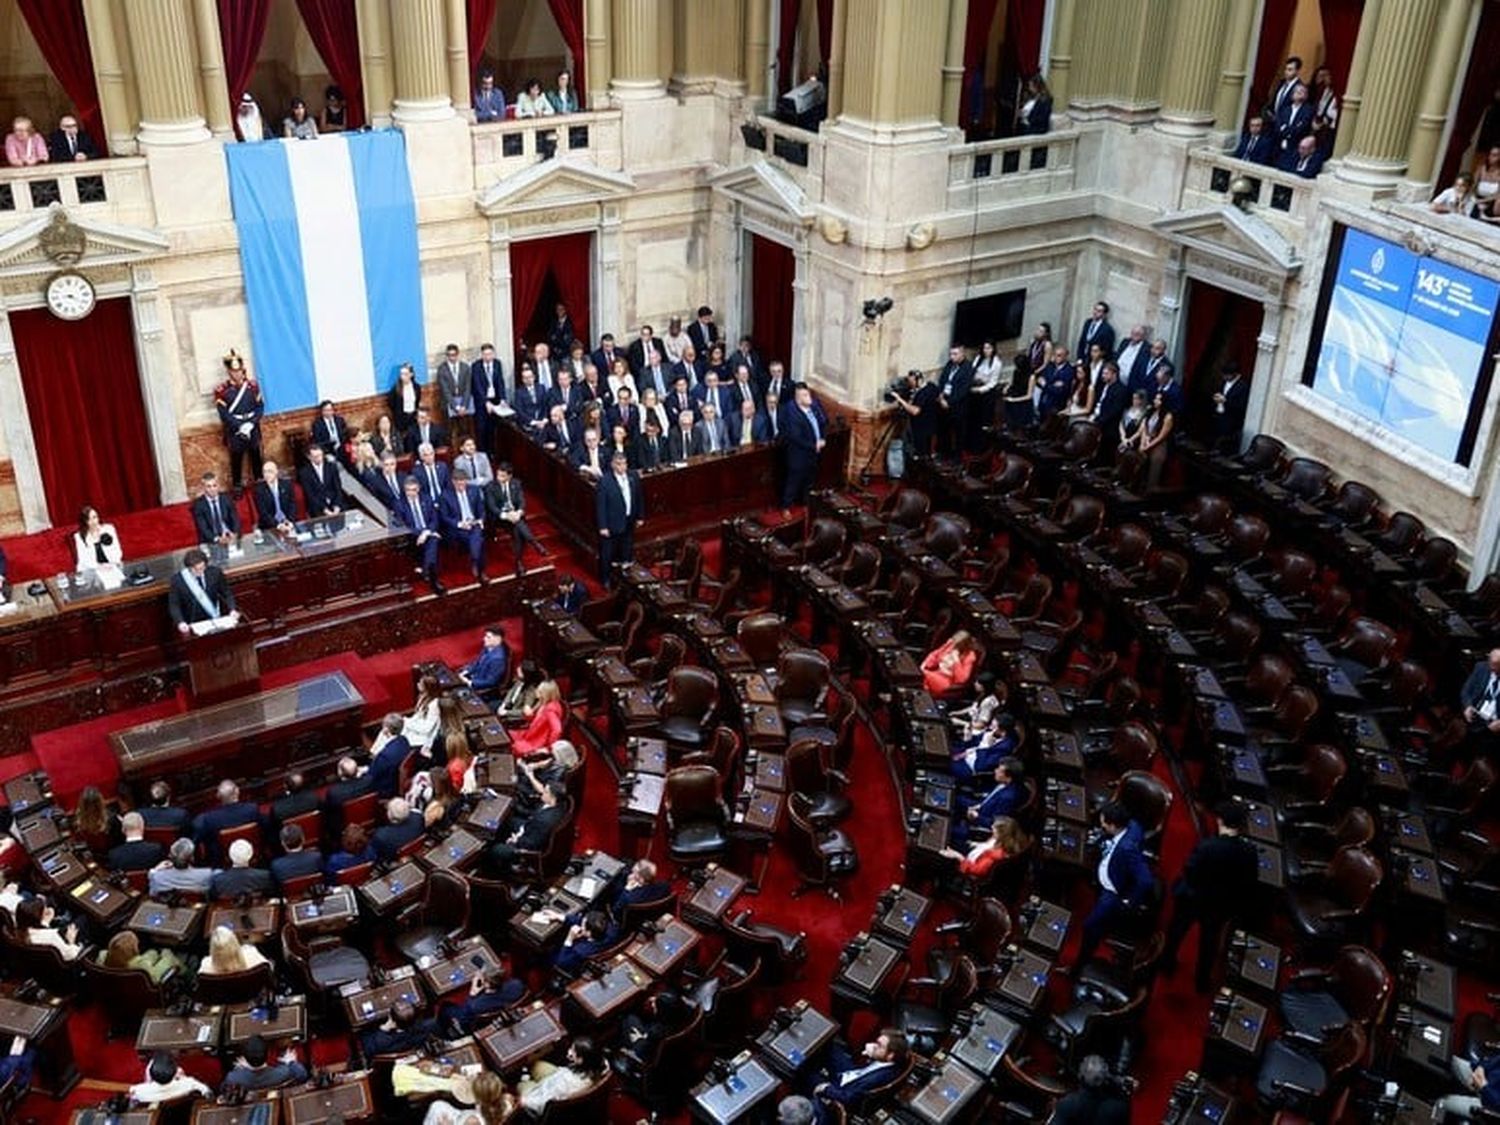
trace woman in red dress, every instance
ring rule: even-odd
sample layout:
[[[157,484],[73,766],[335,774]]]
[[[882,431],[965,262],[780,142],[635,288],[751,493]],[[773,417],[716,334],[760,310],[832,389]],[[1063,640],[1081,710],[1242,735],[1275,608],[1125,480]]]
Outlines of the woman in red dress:
[[[934,696],[942,695],[954,688],[967,684],[973,675],[978,654],[976,642],[966,630],[958,630],[945,642],[927,655],[921,666],[926,690]]]
[[[537,686],[535,703],[525,713],[529,721],[525,729],[512,737],[513,752],[518,757],[528,757],[547,752],[553,743],[561,737],[564,723],[564,711],[557,683],[549,678]]]

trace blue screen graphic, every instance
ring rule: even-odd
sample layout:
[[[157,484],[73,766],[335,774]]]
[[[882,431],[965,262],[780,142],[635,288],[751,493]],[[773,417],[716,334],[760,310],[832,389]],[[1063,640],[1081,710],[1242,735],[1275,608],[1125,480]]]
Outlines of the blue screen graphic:
[[[1491,362],[1487,349],[1500,291],[1496,282],[1359,231],[1348,228],[1338,262],[1312,387],[1320,394],[1444,460],[1457,460],[1474,392],[1482,369]]]

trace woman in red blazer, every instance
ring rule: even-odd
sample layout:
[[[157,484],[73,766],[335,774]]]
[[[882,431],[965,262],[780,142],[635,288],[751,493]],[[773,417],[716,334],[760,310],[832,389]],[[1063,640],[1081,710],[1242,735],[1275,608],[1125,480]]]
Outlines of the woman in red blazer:
[[[926,690],[935,696],[944,694],[954,688],[966,685],[973,676],[978,654],[976,642],[966,630],[959,630],[940,646],[927,655],[921,666]]]
[[[554,680],[545,680],[537,686],[535,703],[525,712],[529,720],[527,727],[512,738],[513,753],[518,757],[528,757],[547,752],[553,743],[561,737],[564,723],[564,713],[559,687]]]
[[[994,822],[989,836],[977,841],[964,854],[950,847],[944,849],[940,854],[957,862],[959,874],[975,878],[983,878],[998,862],[1022,854],[1030,846],[1030,840],[1017,821],[1010,817],[999,817]]]

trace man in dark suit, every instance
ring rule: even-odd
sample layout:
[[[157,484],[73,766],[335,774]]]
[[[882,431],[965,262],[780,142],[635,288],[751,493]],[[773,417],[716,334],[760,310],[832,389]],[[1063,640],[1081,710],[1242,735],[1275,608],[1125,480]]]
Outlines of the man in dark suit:
[[[695,428],[695,452],[699,454],[715,454],[727,451],[730,447],[729,431],[713,402],[704,402],[701,418]]]
[[[1112,1075],[1104,1058],[1098,1055],[1084,1057],[1078,1068],[1080,1088],[1065,1095],[1058,1101],[1048,1125],[1129,1125],[1131,1118],[1131,1102],[1127,1092],[1132,1088],[1127,1080],[1121,1080]]]
[[[274,461],[267,461],[263,464],[261,480],[257,482],[253,490],[253,497],[257,515],[257,527],[263,531],[274,531],[282,535],[294,534],[297,515],[295,492],[291,480],[282,478],[279,468]]]
[[[323,868],[323,856],[318,848],[305,848],[305,836],[301,827],[292,823],[282,827],[278,837],[284,854],[272,859],[270,870],[278,885],[284,888],[288,881],[321,872]]]
[[[1318,146],[1318,138],[1310,133],[1300,138],[1294,150],[1283,155],[1279,166],[1281,171],[1292,173],[1302,178],[1311,179],[1315,178],[1320,174],[1324,160],[1324,155]]]
[[[171,829],[180,836],[188,834],[191,818],[187,809],[173,805],[171,785],[164,780],[158,780],[151,783],[148,795],[148,804],[139,810],[147,828]]]
[[[526,545],[533,546],[545,559],[550,553],[532,532],[525,518],[525,498],[521,483],[514,477],[512,467],[507,461],[495,465],[495,476],[485,493],[485,507],[499,535],[509,533],[513,541],[517,574],[524,574],[523,556]]]
[[[713,405],[718,418],[722,420],[731,409],[731,395],[728,388],[721,385],[715,372],[710,371],[705,374],[703,383],[692,390],[691,394],[697,405],[697,409],[700,414],[705,405]]]
[[[235,600],[222,571],[207,564],[207,556],[200,550],[195,548],[186,552],[183,559],[183,569],[172,577],[168,593],[168,608],[171,619],[181,634],[189,633],[193,624],[229,615],[238,616]]]
[[[238,506],[221,492],[216,474],[212,471],[204,473],[201,479],[202,495],[193,502],[191,509],[198,543],[228,545],[237,539],[240,529]]]
[[[1156,368],[1156,386],[1153,393],[1162,397],[1164,407],[1180,420],[1185,405],[1183,392],[1180,384],[1175,377],[1175,369],[1171,363],[1165,363]]]
[[[635,861],[618,893],[613,899],[612,910],[616,917],[620,917],[627,908],[644,903],[660,901],[672,892],[670,882],[658,879],[658,868],[654,862],[644,857]]]
[[[953,823],[951,833],[954,844],[961,846],[975,837],[989,832],[995,820],[1003,816],[1015,816],[1029,799],[1030,791],[1026,784],[1024,763],[1013,755],[1001,758],[993,773],[994,786],[977,801],[962,790],[956,798],[964,816]]]
[[[476,439],[481,450],[489,452],[492,447],[493,428],[498,420],[498,412],[501,404],[508,401],[504,385],[503,366],[496,357],[493,345],[486,342],[481,348],[479,357],[470,364],[471,392],[476,421]]]
[[[1104,838],[1097,874],[1100,889],[1096,903],[1085,920],[1079,953],[1071,968],[1074,974],[1090,960],[1098,946],[1113,929],[1132,914],[1148,908],[1155,891],[1155,876],[1142,849],[1143,831],[1140,825],[1131,819],[1128,808],[1117,800],[1105,803],[1099,815]]]
[[[220,781],[217,791],[218,805],[200,814],[194,819],[192,827],[192,839],[215,864],[220,860],[218,838],[220,831],[249,824],[256,824],[259,820],[259,808],[255,803],[241,800],[238,785],[231,780]]]
[[[1100,300],[1093,305],[1090,319],[1085,324],[1081,330],[1075,354],[1082,358],[1088,358],[1090,346],[1099,343],[1105,355],[1113,355],[1117,335],[1108,320],[1109,306],[1107,302]]]
[[[1255,846],[1241,835],[1249,822],[1244,804],[1228,800],[1217,807],[1218,833],[1196,843],[1172,889],[1174,908],[1162,960],[1162,969],[1169,974],[1175,971],[1180,944],[1195,922],[1200,926],[1198,956],[1195,982],[1199,993],[1211,990],[1213,969],[1219,964],[1223,933],[1254,901],[1258,878],[1259,857]]]
[[[390,799],[386,806],[386,824],[374,831],[371,840],[371,849],[377,859],[389,862],[395,859],[401,848],[423,835],[425,828],[422,814],[413,810],[404,798],[397,796]]]
[[[600,347],[593,352],[590,358],[597,371],[601,373],[607,373],[612,370],[614,359],[624,354],[616,349],[614,336],[610,333],[604,333],[600,339]]]
[[[1223,365],[1221,371],[1224,381],[1220,389],[1213,397],[1215,409],[1215,446],[1228,453],[1237,453],[1245,421],[1248,406],[1249,382],[1242,374],[1237,364],[1230,360]]]
[[[1143,392],[1149,401],[1155,395],[1158,385],[1157,374],[1162,366],[1172,366],[1166,356],[1167,345],[1165,339],[1158,339],[1153,342],[1144,372],[1140,375],[1138,383],[1135,375],[1131,374],[1127,389],[1133,394],[1138,391]]]
[[[1469,743],[1478,753],[1488,753],[1500,747],[1500,648],[1494,648],[1488,654],[1487,659],[1476,664],[1462,687],[1459,697],[1463,715],[1469,726]]]
[[[109,849],[106,859],[106,865],[111,871],[124,872],[147,870],[161,862],[165,854],[162,844],[144,839],[146,827],[145,820],[139,812],[132,811],[125,814],[120,820],[124,841]]]
[[[472,980],[467,998],[459,1004],[443,1004],[437,1020],[448,1038],[458,1038],[489,1022],[502,1011],[514,1004],[526,994],[526,987],[523,981],[507,976],[499,969],[475,974]]]
[[[1274,139],[1265,127],[1265,120],[1259,113],[1248,119],[1245,129],[1233,154],[1235,158],[1262,165],[1270,165],[1275,162],[1277,155]]]
[[[460,671],[460,675],[479,698],[494,702],[506,680],[509,669],[509,651],[500,626],[491,626],[484,631],[481,650],[477,657]]]
[[[963,346],[955,344],[950,349],[948,359],[937,379],[939,394],[937,402],[938,412],[938,449],[940,454],[957,458],[962,452],[963,436],[966,432],[968,399],[973,384],[973,366],[967,358]]]
[[[436,593],[443,595],[446,591],[438,576],[438,553],[440,541],[440,527],[436,508],[431,499],[424,495],[416,477],[408,476],[403,487],[403,495],[392,510],[394,522],[413,533],[413,548],[417,556],[421,573]]]
[[[697,309],[695,321],[688,326],[687,333],[693,345],[699,354],[707,356],[716,342],[720,339],[719,329],[713,318],[713,310],[704,304]]]
[[[589,397],[575,381],[569,368],[560,368],[557,373],[555,384],[550,393],[549,406],[561,405],[569,418],[577,418]]]
[[[896,1029],[883,1029],[875,1039],[867,1043],[857,1058],[839,1040],[831,1043],[824,1065],[811,1075],[813,1096],[821,1103],[836,1103],[850,1109],[862,1096],[892,1082],[905,1067],[908,1049],[905,1036]]]
[[[484,520],[484,497],[482,491],[470,482],[464,470],[458,469],[453,472],[451,486],[442,493],[438,505],[439,522],[445,540],[466,550],[472,574],[480,584],[488,584],[488,579],[484,572],[486,543]]]
[[[388,450],[381,454],[380,468],[367,470],[361,479],[374,498],[381,503],[389,510],[394,510],[403,493],[402,483],[398,471],[398,459],[395,454]]]
[[[518,377],[520,382],[515,391],[512,404],[517,422],[529,433],[533,433],[541,429],[547,418],[550,404],[547,392],[538,386],[534,370],[529,365],[520,369]]]
[[[582,427],[577,418],[568,416],[562,404],[554,403],[549,410],[549,416],[539,435],[541,444],[544,448],[556,450],[561,455],[571,458],[574,449],[582,444]]]
[[[810,389],[804,383],[796,387],[794,401],[786,411],[783,420],[783,442],[785,449],[785,480],[782,497],[784,513],[789,514],[792,505],[803,503],[817,475],[819,458],[826,445],[826,421],[820,418],[813,403]]]
[[[1296,151],[1300,141],[1312,131],[1313,110],[1307,103],[1307,87],[1299,83],[1291,92],[1289,97],[1275,113],[1275,140],[1279,160]]]
[[[698,388],[691,392],[688,388],[689,384],[686,375],[679,374],[674,377],[672,390],[663,403],[669,418],[676,420],[684,409],[690,411],[696,420],[701,400],[694,394]]]
[[[767,372],[761,357],[755,350],[750,336],[741,336],[735,352],[728,357],[732,368],[743,364],[749,368],[752,383],[755,385],[757,402],[762,401],[767,390]]]
[[[1132,327],[1127,337],[1113,357],[1118,368],[1121,382],[1128,387],[1132,380],[1144,374],[1145,368],[1149,360],[1151,346],[1145,325],[1136,324]]]
[[[417,1050],[438,1032],[438,1021],[434,1018],[418,1018],[416,1007],[409,1000],[398,1000],[391,1008],[389,1017],[377,1027],[361,1032],[360,1042],[366,1063],[377,1056],[402,1054]]]
[[[667,435],[666,442],[667,457],[674,464],[684,463],[697,452],[696,445],[695,415],[693,411],[685,409],[674,414],[675,424],[671,432]]]
[[[298,473],[309,518],[337,514],[345,508],[345,502],[339,470],[334,461],[326,457],[322,448],[318,446],[312,446],[307,451],[308,462]]]
[[[59,127],[47,137],[50,163],[70,163],[96,159],[99,154],[97,147],[88,133],[80,128],[77,118],[70,113],[60,118]]]
[[[472,374],[470,365],[462,360],[458,346],[450,343],[445,349],[443,362],[438,365],[435,376],[444,417],[455,430],[461,429],[467,432],[472,413]]]
[[[604,418],[605,427],[612,431],[614,426],[619,425],[625,428],[628,438],[633,441],[640,432],[642,419],[641,408],[634,403],[630,386],[621,386],[617,395],[615,403],[605,411]]]
[[[274,894],[275,884],[270,871],[264,868],[252,867],[255,851],[253,845],[247,840],[240,839],[231,843],[228,854],[229,866],[213,874],[209,891],[210,897],[217,900],[232,900],[241,896],[268,896]]]
[[[430,412],[426,406],[419,406],[416,413],[416,419],[408,436],[408,448],[416,448],[424,444],[432,446],[434,449],[446,447],[449,443],[449,435],[446,428],[432,420]]]
[[[643,370],[636,374],[637,386],[644,395],[645,388],[650,387],[656,390],[659,401],[666,402],[671,393],[676,373],[665,364],[663,356],[653,349],[648,356],[648,361]]]
[[[572,923],[561,946],[553,957],[553,966],[567,977],[576,977],[590,960],[597,958],[620,940],[619,922],[603,910],[594,909],[586,912],[581,919]]]
[[[491,862],[501,873],[508,873],[520,851],[536,852],[545,848],[553,832],[561,823],[566,813],[566,787],[562,781],[553,781],[544,786],[541,796],[541,805],[537,810],[513,827],[505,839],[492,845],[487,853]]]
[[[268,1065],[268,1049],[265,1040],[260,1035],[253,1035],[246,1042],[241,1055],[225,1077],[223,1085],[227,1087],[240,1087],[251,1091],[271,1089],[305,1081],[308,1077],[307,1068],[297,1060],[295,1050],[288,1046],[277,1063]]]
[[[1274,119],[1291,103],[1297,90],[1300,89],[1305,100],[1307,93],[1307,88],[1300,76],[1303,63],[1299,56],[1290,56],[1284,64],[1282,77],[1266,103],[1265,110],[1266,115]]]
[[[903,389],[892,388],[890,395],[907,416],[907,445],[909,456],[930,457],[938,423],[938,402],[940,391],[937,383],[928,381],[921,370],[914,368],[907,372]]]
[[[644,430],[635,443],[636,461],[640,471],[651,471],[671,462],[666,440],[661,434],[659,420],[654,412],[644,416]]]
[[[1094,408],[1089,419],[1101,427],[1104,437],[1101,450],[1113,449],[1116,443],[1120,420],[1129,403],[1130,394],[1120,379],[1120,367],[1111,359],[1102,365],[1099,386],[1096,390]]]
[[[757,408],[757,402],[752,396],[742,401],[735,412],[727,420],[728,434],[730,445],[735,448],[764,443],[770,440],[770,430],[768,421]]]
[[[321,448],[327,457],[337,459],[345,456],[345,444],[349,437],[349,429],[344,419],[336,413],[333,400],[324,400],[320,405],[320,414],[317,420],[313,423],[310,436],[310,448],[314,447]]]
[[[664,357],[664,350],[660,342],[654,338],[654,328],[650,325],[643,325],[640,330],[638,339],[632,342],[627,352],[627,357],[632,374],[639,374],[647,365],[647,357],[651,349]],[[609,372],[609,367],[604,366],[599,368],[602,375]]]
[[[418,483],[424,498],[435,504],[450,485],[450,471],[447,465],[436,459],[434,446],[424,443],[417,448],[418,458],[412,468],[412,472]]]
[[[340,758],[336,767],[336,780],[325,789],[323,807],[331,838],[344,827],[345,819],[344,806],[373,791],[373,782],[367,774],[361,774],[356,759],[347,755]],[[387,731],[389,738],[400,734],[404,721],[401,715],[395,714],[395,732]],[[392,716],[388,716],[385,722],[389,723]]]
[[[605,474],[608,468],[608,455],[601,445],[600,436],[597,430],[590,428],[584,430],[582,442],[572,447],[569,459],[572,465],[591,479],[598,480]]]
[[[748,400],[756,404],[757,409],[763,400],[763,395],[749,365],[741,361],[736,361],[733,371],[733,378],[729,386],[731,405],[731,415],[738,411],[743,402]]]
[[[399,779],[401,767],[413,748],[402,732],[405,720],[397,713],[391,713],[383,721],[383,733],[388,737],[373,759],[365,776],[369,789],[384,800],[395,796],[399,787]]]
[[[305,776],[301,771],[295,770],[287,775],[283,794],[272,801],[266,816],[266,826],[268,834],[276,834],[287,821],[314,811],[320,806],[317,791],[307,785]]]
[[[786,404],[790,402],[791,381],[786,376],[783,362],[774,359],[768,366],[764,382],[763,400],[766,395],[775,395],[779,403]]]
[[[612,563],[630,563],[633,559],[633,534],[645,516],[642,490],[638,474],[629,470],[627,456],[622,452],[616,452],[611,459],[610,471],[601,478],[596,489],[596,518],[599,537],[600,579],[604,585],[611,586],[614,578]]]

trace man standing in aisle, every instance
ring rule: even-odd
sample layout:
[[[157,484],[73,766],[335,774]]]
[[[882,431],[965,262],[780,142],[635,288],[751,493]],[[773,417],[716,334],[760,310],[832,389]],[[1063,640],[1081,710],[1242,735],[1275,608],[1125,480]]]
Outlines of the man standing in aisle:
[[[626,453],[617,451],[611,457],[611,471],[605,474],[596,488],[596,513],[599,538],[600,580],[607,588],[614,580],[613,563],[627,564],[633,560],[633,533],[644,517],[643,496],[638,474],[629,470]]]
[[[792,505],[805,502],[807,494],[817,475],[819,457],[826,445],[826,422],[820,417],[813,403],[810,389],[804,384],[797,384],[792,406],[786,411],[783,428],[786,474],[782,498],[784,515],[789,516]]]
[[[956,344],[950,348],[948,360],[938,378],[938,442],[940,455],[958,458],[962,452],[964,435],[967,429],[967,416],[968,400],[973,380],[973,367],[966,357],[963,346]]]

